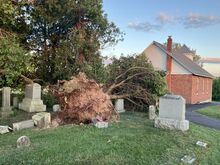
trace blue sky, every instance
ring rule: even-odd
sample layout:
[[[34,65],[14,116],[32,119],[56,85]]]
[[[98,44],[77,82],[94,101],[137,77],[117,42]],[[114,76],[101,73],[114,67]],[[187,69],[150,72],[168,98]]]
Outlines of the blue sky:
[[[140,53],[154,40],[162,43],[166,42],[168,36],[171,35],[174,42],[185,44],[191,48],[196,49],[197,53],[203,57],[220,57],[220,1],[218,0],[103,0],[104,10],[107,15],[109,20],[113,22],[126,34],[123,42],[121,42],[114,47],[109,47],[102,51],[103,55],[112,56],[119,56],[123,53],[124,55],[136,53]]]

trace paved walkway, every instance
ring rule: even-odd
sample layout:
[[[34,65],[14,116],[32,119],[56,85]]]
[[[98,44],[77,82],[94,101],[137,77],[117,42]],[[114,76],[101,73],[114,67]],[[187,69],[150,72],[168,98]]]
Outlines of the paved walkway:
[[[217,104],[217,102],[213,102],[211,103],[207,103],[192,105],[187,105],[186,108],[186,119],[194,123],[195,123],[208,127],[220,130],[220,120],[211,118],[200,114],[196,112],[195,111],[195,110],[203,108],[210,106],[213,106],[220,105],[219,101]]]

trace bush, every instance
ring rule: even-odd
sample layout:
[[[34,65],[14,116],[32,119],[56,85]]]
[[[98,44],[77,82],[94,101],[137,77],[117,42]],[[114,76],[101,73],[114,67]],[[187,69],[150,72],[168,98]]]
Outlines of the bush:
[[[218,78],[214,80],[213,83],[212,98],[212,99],[216,101],[220,101],[220,78]]]
[[[46,91],[47,92],[43,91],[42,96],[43,103],[47,106],[47,110],[49,111],[53,111],[52,110],[53,105],[58,103],[58,102],[54,96],[48,92]]]

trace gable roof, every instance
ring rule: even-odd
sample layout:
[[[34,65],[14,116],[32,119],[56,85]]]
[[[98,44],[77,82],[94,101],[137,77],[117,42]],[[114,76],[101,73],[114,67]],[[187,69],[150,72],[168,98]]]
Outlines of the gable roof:
[[[214,76],[209,73],[197,64],[184,55],[180,52],[177,52],[171,53],[167,51],[165,46],[155,41],[152,43],[157,46],[159,48],[164,52],[173,58],[178,63],[187,70],[193,74],[199,76],[211,78],[214,78]],[[182,49],[185,50],[185,49],[186,48]]]
[[[183,54],[187,54],[191,53],[194,54],[193,50],[192,52],[185,44],[183,46],[175,51],[174,52],[174,53]]]

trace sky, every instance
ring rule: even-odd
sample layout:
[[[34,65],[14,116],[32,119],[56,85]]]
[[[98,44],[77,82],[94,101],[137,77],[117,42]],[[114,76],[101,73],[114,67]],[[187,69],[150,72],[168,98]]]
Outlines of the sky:
[[[169,35],[173,37],[173,42],[184,44],[193,49],[202,57],[220,57],[220,0],[103,0],[104,11],[108,16],[108,20],[115,23],[117,27],[119,27],[121,31],[125,33],[124,40],[113,47],[109,47],[102,50],[102,54],[109,57],[114,56],[118,57],[122,54],[129,55],[136,53],[140,53],[150,44],[154,41],[165,43]]]

